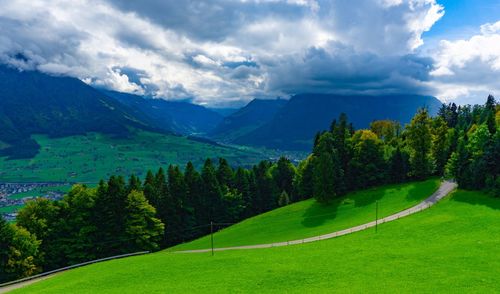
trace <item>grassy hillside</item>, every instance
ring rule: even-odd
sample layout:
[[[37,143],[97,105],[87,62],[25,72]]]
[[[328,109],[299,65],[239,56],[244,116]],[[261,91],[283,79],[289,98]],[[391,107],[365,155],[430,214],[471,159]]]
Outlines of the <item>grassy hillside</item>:
[[[368,230],[334,239],[295,246],[265,249],[217,252],[213,258],[210,254],[184,254],[163,252],[102,263],[70,271],[19,290],[13,293],[131,293],[146,292],[191,293],[286,292],[290,293],[345,292],[364,293],[368,292],[411,293],[417,292],[434,293],[461,293],[466,292],[491,293],[500,291],[500,225],[500,199],[494,199],[478,192],[457,191],[450,199],[446,199],[426,211],[379,226],[378,233]]]
[[[366,223],[374,220],[376,212],[376,201],[379,201],[379,217],[381,218],[411,207],[432,194],[439,187],[439,181],[435,179],[421,182],[416,182],[408,184],[391,185],[350,193],[342,199],[327,206],[321,205],[312,199],[293,204],[249,219],[214,234],[214,247],[223,247],[288,241],[310,237],[335,231]],[[179,245],[170,250],[198,249],[210,248],[210,236],[188,243]]]
[[[39,153],[33,159],[24,159],[10,160],[5,157],[0,157],[0,181],[12,181],[16,182],[43,181],[95,182],[104,177],[114,174],[128,175],[132,173],[143,175],[149,169],[154,169],[171,164],[186,164],[190,159],[196,165],[201,165],[206,158],[226,157],[233,165],[251,165],[267,157],[263,154],[249,149],[242,150],[203,143],[181,137],[140,131],[136,131],[130,138],[118,138],[97,133],[59,138],[51,138],[41,135],[32,136],[41,146]]]

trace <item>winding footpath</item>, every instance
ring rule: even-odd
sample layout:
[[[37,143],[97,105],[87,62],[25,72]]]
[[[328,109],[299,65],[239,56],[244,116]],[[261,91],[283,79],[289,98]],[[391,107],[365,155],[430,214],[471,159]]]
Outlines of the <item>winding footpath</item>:
[[[374,221],[339,231],[312,237],[290,241],[273,243],[262,244],[241,246],[230,247],[214,248],[213,251],[239,250],[278,247],[300,244],[329,239],[345,235],[374,227],[379,224],[385,223],[399,219],[424,210],[432,206],[451,192],[457,187],[457,184],[451,181],[443,181],[438,190],[429,197],[417,205],[392,215],[382,218],[377,221]],[[204,249],[188,250],[176,251],[173,253],[199,253],[212,251],[211,248]]]

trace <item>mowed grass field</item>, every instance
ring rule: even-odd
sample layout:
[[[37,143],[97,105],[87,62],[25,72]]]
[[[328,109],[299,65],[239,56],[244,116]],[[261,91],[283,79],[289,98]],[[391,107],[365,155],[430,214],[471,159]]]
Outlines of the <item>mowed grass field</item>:
[[[330,293],[334,292],[369,293],[498,293],[500,289],[500,200],[478,192],[458,191],[434,206],[422,212],[379,226],[378,234],[372,229],[333,239],[305,244],[276,248],[217,252],[213,257],[208,253],[191,254],[162,252],[96,264],[59,274],[54,277],[17,290],[12,293],[243,293]]]
[[[127,176],[133,173],[140,176],[144,176],[148,169],[156,170],[161,166],[165,167],[170,164],[176,164],[184,166],[190,160],[198,167],[202,165],[206,158],[214,158],[223,157],[228,159],[230,163],[236,166],[248,166],[268,157],[262,153],[248,148],[242,149],[219,146],[200,142],[183,137],[136,131],[131,138],[114,138],[103,134],[91,133],[85,135],[60,138],[51,138],[39,135],[33,137],[42,146],[38,155],[32,159],[10,160],[5,157],[0,157],[0,181],[9,182],[49,181],[56,182],[97,182],[102,178],[117,174]]]
[[[426,181],[384,186],[350,193],[329,205],[320,205],[313,199],[308,200],[289,205],[249,219],[220,231],[214,234],[214,247],[224,247],[290,241],[324,234],[366,223],[376,219],[376,204],[378,200],[378,217],[381,218],[398,212],[415,205],[431,195],[439,186],[439,179],[431,179]],[[194,241],[179,245],[168,250],[176,251],[181,250],[210,248],[211,244],[210,235]]]

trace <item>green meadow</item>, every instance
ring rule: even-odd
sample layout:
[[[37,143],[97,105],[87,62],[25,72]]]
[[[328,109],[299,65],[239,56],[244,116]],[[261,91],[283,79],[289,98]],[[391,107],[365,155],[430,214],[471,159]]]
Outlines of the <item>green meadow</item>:
[[[213,257],[208,253],[173,253],[165,251],[147,255],[105,262],[69,271],[18,290],[13,293],[242,293],[323,293],[327,292],[374,293],[492,293],[500,292],[500,200],[478,192],[468,192],[460,190],[429,209],[402,219],[380,225],[377,233],[371,229],[333,239],[305,244],[274,248],[217,252]]]
[[[41,146],[40,152],[34,158],[10,160],[6,157],[0,157],[0,181],[11,182],[49,181],[54,182],[87,182],[94,183],[111,175],[123,175],[127,176],[133,173],[139,176],[144,176],[148,169],[156,170],[160,167],[172,164],[184,165],[191,160],[195,166],[201,166],[205,159],[223,157],[236,166],[246,166],[254,164],[267,157],[263,152],[245,148],[229,147],[204,143],[183,137],[138,131],[129,138],[116,138],[97,133],[59,138],[51,138],[41,135],[32,136]]]

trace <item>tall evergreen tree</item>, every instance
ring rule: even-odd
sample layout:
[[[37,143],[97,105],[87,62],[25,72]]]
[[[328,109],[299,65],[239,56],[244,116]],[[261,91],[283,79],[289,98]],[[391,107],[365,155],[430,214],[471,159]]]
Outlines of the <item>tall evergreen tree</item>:
[[[321,137],[315,151],[313,162],[314,169],[313,170],[313,190],[315,199],[321,203],[327,203],[340,195],[344,192],[343,171],[341,167],[341,163],[336,149],[333,148],[334,144],[334,139],[332,133],[324,133]]]
[[[240,167],[236,171],[234,178],[234,183],[235,189],[241,193],[244,208],[242,214],[242,218],[246,218],[253,215],[253,202],[254,200],[250,188],[249,174],[244,168]]]
[[[129,178],[128,184],[127,187],[127,193],[129,193],[134,190],[137,191],[141,191],[142,189],[142,185],[141,181],[137,176],[133,175],[132,174]]]
[[[389,173],[391,181],[398,183],[404,182],[407,178],[408,173],[409,171],[409,167],[408,156],[402,152],[401,148],[397,145],[396,149],[392,155],[390,161],[390,169]]]
[[[203,205],[202,192],[202,182],[200,174],[196,170],[191,162],[188,162],[185,169],[185,178],[184,176],[186,187],[186,202],[189,203],[192,209],[192,214],[194,217],[194,223],[199,225],[203,223],[203,220],[201,218],[205,209]]]
[[[192,206],[186,202],[187,185],[182,172],[179,167],[170,165],[168,171],[168,188],[170,197],[167,200],[167,204],[169,213],[166,219],[166,223],[169,229],[178,232],[176,235],[171,235],[170,238],[171,243],[181,240],[186,240],[189,236],[185,231],[195,223]]]
[[[234,186],[233,181],[234,177],[234,173],[232,168],[229,165],[226,159],[222,158],[219,158],[219,163],[217,171],[217,179],[219,183],[219,185],[224,186],[224,185],[230,188]]]
[[[290,160],[285,157],[280,157],[280,158],[274,167],[273,166],[272,174],[275,184],[279,191],[286,191],[288,195],[292,195],[293,191],[293,181],[296,171],[294,165],[290,161]]]
[[[155,209],[147,201],[143,193],[133,190],[127,197],[126,201],[125,234],[127,241],[126,243],[127,251],[132,252],[144,250],[158,250],[160,241],[164,231],[164,225],[160,220],[155,217],[156,213]]]
[[[443,118],[437,117],[433,122],[432,132],[431,157],[434,162],[435,170],[436,175],[443,175],[445,166],[447,162],[449,155],[449,150],[448,129],[447,124]]]
[[[124,178],[120,176],[111,176],[106,185],[102,182],[99,184],[96,195],[94,214],[93,218],[95,222],[97,237],[96,256],[103,257],[124,253],[124,249],[123,244],[126,242],[125,237],[125,228],[124,224],[126,211],[125,213],[127,194]]]
[[[201,175],[202,181],[202,198],[204,202],[205,210],[202,215],[203,215],[202,220],[205,224],[211,221],[218,221],[219,217],[222,213],[222,205],[221,201],[222,193],[221,188],[217,179],[216,172],[211,160],[207,159],[203,167]]]
[[[271,174],[270,171],[271,164],[267,161],[263,161],[253,168],[254,171],[256,187],[257,191],[255,196],[256,204],[256,213],[268,211],[277,207],[277,199],[278,201],[277,189]]]

